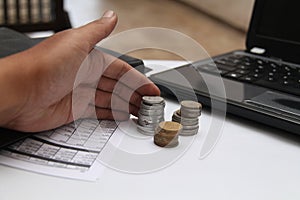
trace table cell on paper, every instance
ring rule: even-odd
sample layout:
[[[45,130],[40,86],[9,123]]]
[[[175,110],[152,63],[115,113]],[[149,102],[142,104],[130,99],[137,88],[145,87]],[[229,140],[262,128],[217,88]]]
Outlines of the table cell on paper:
[[[12,153],[12,157],[17,158],[15,159],[26,160],[24,161],[30,160],[31,157],[27,155],[20,154],[16,153]]]
[[[117,123],[115,121],[109,120],[102,120],[99,125],[100,127],[110,129],[116,129],[117,127]]]
[[[87,141],[80,138],[73,137],[71,138],[67,141],[67,144],[73,145],[77,145],[80,146],[85,145],[83,144]]]
[[[77,152],[77,150],[62,148],[54,155],[56,156],[52,157],[57,160],[66,161],[68,162],[72,160],[76,154]]]
[[[46,164],[50,166],[57,167],[66,168],[67,166],[67,164],[59,162],[50,161]]]
[[[43,144],[42,142],[38,141],[28,138],[25,140],[24,140],[17,150],[19,150],[19,151],[28,153],[35,154]]]
[[[60,148],[60,147],[55,146],[47,144],[43,144],[40,149],[36,152],[37,155],[48,158],[52,158],[57,152]]]
[[[47,165],[49,161],[47,160],[34,157],[30,157],[29,161],[30,160],[32,162],[39,164]]]
[[[80,128],[92,131],[98,126],[99,122],[97,120],[93,120],[85,119],[87,120],[83,120],[79,126],[78,129],[80,129]]]
[[[71,137],[65,134],[61,134],[57,132],[53,133],[50,137],[52,139],[59,142],[65,142]]]
[[[92,165],[95,160],[96,159],[98,154],[97,153],[85,152],[81,151],[80,153],[79,151],[73,159],[72,162],[74,163],[88,165]]]

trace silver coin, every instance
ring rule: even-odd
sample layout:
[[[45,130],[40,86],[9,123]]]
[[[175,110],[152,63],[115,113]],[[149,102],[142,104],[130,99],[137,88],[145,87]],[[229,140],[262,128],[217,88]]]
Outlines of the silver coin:
[[[139,132],[143,134],[148,136],[152,136],[155,135],[155,131],[152,127],[151,129],[149,128],[138,125],[137,126],[138,133]]]
[[[201,114],[202,113],[198,110],[193,110],[181,109],[181,117],[190,118],[196,118],[200,116]]]
[[[140,110],[159,110],[163,112],[164,112],[164,107],[160,106],[153,106],[145,107],[147,106],[142,106],[141,105]]]
[[[182,118],[178,120],[178,119],[172,117],[172,121],[177,122],[184,126],[189,126],[198,125],[199,123],[198,118],[194,119],[195,118]]]
[[[190,118],[186,118],[179,115],[178,116],[178,111],[175,111],[172,116],[172,121],[174,121],[180,123],[180,124],[189,126],[193,125],[197,125],[199,123],[198,121],[198,117]]]
[[[145,131],[152,131],[153,130],[154,132],[155,128],[151,127],[147,127],[137,124],[137,128],[138,128]]]
[[[146,130],[140,127],[137,127],[138,132],[141,132],[148,135],[154,135],[155,133],[155,131],[153,130]]]
[[[180,106],[181,104],[181,108],[191,109],[200,110],[202,109],[202,105],[198,102],[189,100],[183,100],[185,101],[181,101]]]
[[[159,122],[157,123],[149,123],[141,121],[141,124],[138,120],[138,125],[139,125],[146,128],[150,128],[154,129],[158,126]]]
[[[199,129],[190,130],[186,129],[183,129],[181,133],[178,135],[185,136],[189,136],[196,135],[198,133]]]
[[[141,109],[150,109],[148,110],[155,109],[164,109],[165,105],[164,103],[158,104],[148,104],[144,102],[142,102],[140,108]]]
[[[143,102],[150,104],[159,104],[163,102],[164,102],[164,98],[163,98],[159,96],[143,96],[142,98]]]
[[[177,114],[179,113],[176,111],[174,111],[172,117],[173,118],[180,121],[181,120],[181,116]]]
[[[138,122],[139,125],[144,126],[155,126],[153,125],[158,124],[162,121],[164,121],[164,118],[152,119],[148,119],[139,117]]]
[[[199,124],[195,125],[188,125],[190,126],[185,125],[185,127],[183,124],[183,130],[192,130],[199,129]]]
[[[152,116],[148,115],[144,115],[139,112],[138,117],[139,119],[143,120],[152,121],[156,121],[162,119],[160,118],[164,118],[164,116],[162,115],[154,115]]]
[[[162,110],[148,110],[142,109],[138,112],[142,115],[147,116],[160,116],[164,115],[164,111]]]

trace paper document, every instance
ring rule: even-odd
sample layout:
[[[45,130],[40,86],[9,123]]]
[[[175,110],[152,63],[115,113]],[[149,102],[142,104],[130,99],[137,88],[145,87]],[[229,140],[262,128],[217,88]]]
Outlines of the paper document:
[[[95,181],[100,176],[101,172],[105,167],[96,161],[102,150],[113,133],[114,133],[118,126],[116,121],[102,120],[84,119],[75,122],[50,131],[40,133],[11,145],[0,151],[0,163],[6,165],[44,174],[69,178]]]

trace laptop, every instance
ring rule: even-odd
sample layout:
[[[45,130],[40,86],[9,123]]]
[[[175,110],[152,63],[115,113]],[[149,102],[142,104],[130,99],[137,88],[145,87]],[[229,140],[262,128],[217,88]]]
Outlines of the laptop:
[[[250,26],[247,35],[245,50],[238,50],[214,57],[211,59],[202,60],[152,75],[150,78],[161,90],[166,95],[170,95],[182,99],[190,99],[190,89],[187,85],[175,78],[175,74],[179,73],[188,80],[193,92],[196,94],[197,100],[207,107],[211,106],[211,101],[216,101],[226,103],[226,112],[270,126],[284,130],[291,133],[300,134],[300,25],[298,21],[300,18],[300,1],[296,0],[283,1],[265,0],[256,0],[253,11]],[[207,87],[214,84],[218,77],[223,81],[226,94],[226,99],[219,98],[217,95],[210,95]],[[207,75],[212,78],[204,80]]]

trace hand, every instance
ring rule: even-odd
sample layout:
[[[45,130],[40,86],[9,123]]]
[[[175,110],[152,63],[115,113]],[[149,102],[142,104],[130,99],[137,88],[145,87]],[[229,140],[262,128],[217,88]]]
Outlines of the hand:
[[[94,49],[96,44],[111,33],[117,22],[117,16],[111,11],[107,11],[102,18],[77,29],[73,29],[61,32],[53,36],[32,48],[21,53],[0,60],[0,78],[5,75],[6,82],[2,80],[0,88],[1,96],[7,95],[6,101],[0,99],[0,124],[5,127],[22,131],[28,131],[33,132],[46,130],[58,127],[71,122],[79,118],[96,117],[99,119],[107,119],[124,120],[128,119],[130,113],[136,115],[138,111],[142,96],[147,95],[160,95],[159,90],[151,81],[127,64],[120,60]]]

